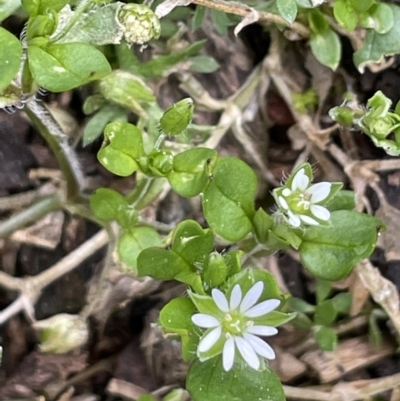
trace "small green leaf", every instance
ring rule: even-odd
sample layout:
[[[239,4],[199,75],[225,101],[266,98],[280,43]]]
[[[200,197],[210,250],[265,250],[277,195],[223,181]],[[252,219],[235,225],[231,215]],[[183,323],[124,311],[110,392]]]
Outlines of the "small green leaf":
[[[354,211],[345,210],[332,212],[331,216],[332,228],[316,227],[309,227],[305,232],[302,243],[299,248],[300,256],[302,262],[306,269],[311,272],[314,276],[327,280],[339,280],[348,275],[354,265],[363,259],[369,256],[373,252],[377,239],[377,226],[383,225],[380,221],[372,216]]]
[[[348,190],[340,190],[329,202],[326,206],[332,212],[338,210],[355,210],[356,206],[356,195],[354,191]]]
[[[164,113],[160,121],[161,128],[165,134],[173,136],[181,133],[185,130],[192,120],[194,107],[192,98],[186,98],[169,107]]]
[[[136,160],[144,154],[142,135],[140,130],[135,126],[131,124],[122,122],[114,122],[107,125],[104,132],[104,141],[102,146],[97,155],[98,159],[103,166],[116,175],[127,176],[138,170],[139,166]]]
[[[331,299],[332,302],[335,310],[339,313],[344,314],[348,314],[350,310],[352,298],[351,299],[351,294],[347,292],[343,293],[340,293]]]
[[[202,24],[205,14],[207,8],[203,6],[197,5],[196,8],[195,12],[193,16],[192,23],[192,30],[193,32],[197,30]]]
[[[125,232],[119,240],[118,245],[118,252],[122,262],[134,271],[137,271],[137,258],[141,251],[147,248],[152,247],[161,246],[161,237],[153,228],[149,227],[138,227],[131,230]]]
[[[259,242],[263,243],[267,241],[270,230],[273,226],[274,222],[271,216],[264,211],[263,209],[259,208],[255,213],[254,215],[253,222],[255,234]]]
[[[360,72],[362,73],[367,65],[371,63],[377,63],[381,61],[384,56],[388,56],[400,53],[400,24],[394,23],[391,29],[384,34],[380,34],[373,30],[368,31],[365,38],[363,47],[355,52],[353,56],[354,63]],[[390,4],[392,5],[386,4],[390,8],[393,14],[393,21],[400,21],[400,7]]]
[[[6,19],[7,18],[20,8],[21,4],[21,0],[3,0],[0,4],[0,22]]]
[[[277,0],[276,4],[279,12],[282,17],[289,23],[293,23],[296,18],[297,14],[297,5],[296,0]]]
[[[332,283],[329,281],[324,280],[320,279],[316,279],[316,294],[317,304],[319,304],[323,302],[323,301],[327,299],[332,290]]]
[[[156,401],[156,397],[155,399],[151,394],[144,394],[140,396],[137,400],[138,401]]]
[[[244,238],[252,229],[252,223],[254,212],[254,200],[257,188],[257,179],[254,172],[247,164],[240,160],[231,157],[217,159],[213,173],[212,179],[204,191],[203,201],[202,199],[203,208],[206,219],[210,226],[217,234],[230,241],[235,242]]]
[[[328,327],[321,326],[314,334],[314,336],[320,348],[325,351],[334,351],[337,345],[337,340],[338,342],[337,336],[334,330]]]
[[[295,297],[291,297],[288,301],[288,304],[290,308],[297,312],[300,312],[304,314],[310,314],[315,312],[315,306],[310,304],[304,300],[300,298]]]
[[[220,65],[213,57],[209,56],[199,55],[201,56],[195,56],[188,59],[189,62],[191,63],[190,70],[194,72],[203,73],[210,73],[214,72],[219,69]]]
[[[367,12],[362,14],[360,18],[360,24],[365,28],[369,28],[374,29],[377,33],[382,34],[386,33],[393,27],[394,23],[393,13],[391,8],[388,4],[380,3],[376,3]]]
[[[336,19],[343,28],[348,31],[352,31],[356,28],[358,19],[356,10],[352,6],[347,0],[336,0],[334,4],[334,15]]]
[[[316,309],[314,318],[315,324],[320,325],[327,326],[334,322],[337,316],[337,312],[331,300],[326,300],[316,306]]]
[[[228,267],[223,257],[218,252],[212,252],[209,256],[207,261],[203,269],[203,275],[204,281],[208,288],[212,288],[220,286],[224,283],[228,274]]]
[[[341,45],[340,40],[337,34],[331,29],[327,29],[317,34],[312,34],[310,38],[310,45],[313,53],[316,58],[320,63],[329,67],[334,71],[338,67],[341,56]]]
[[[208,182],[210,174],[208,166],[211,165],[218,155],[215,150],[206,148],[194,148],[180,153],[174,157],[173,164],[173,170],[168,175],[168,180],[175,192],[184,197],[193,197],[201,193]]]
[[[22,53],[22,47],[20,41],[16,37],[6,30],[0,26],[0,92],[4,89],[9,86],[13,79],[17,75],[20,65]]]
[[[251,400],[264,401],[285,401],[285,397],[282,386],[279,379],[275,373],[268,367],[263,370],[259,371],[243,367],[241,362],[236,362],[233,367],[229,372],[225,372],[222,366],[222,357],[218,356],[201,363],[199,359],[195,359],[191,365],[188,373],[186,385],[188,391],[193,401],[247,401]]]
[[[110,73],[111,69],[105,56],[93,46],[83,43],[70,43],[66,44],[56,44],[48,45],[45,49],[35,46],[28,47],[28,54],[29,66],[34,78],[39,85],[52,92],[61,92],[69,90],[85,84],[91,81],[99,79]]]
[[[96,218],[103,221],[107,221],[118,220],[120,212],[122,209],[126,208],[127,203],[124,197],[118,192],[112,189],[106,188],[100,188],[90,197],[90,206]]]
[[[228,15],[224,12],[211,8],[210,11],[211,18],[213,25],[217,31],[221,36],[226,36],[228,31],[228,28],[231,24]]]
[[[366,11],[371,7],[374,2],[374,0],[347,0],[352,7],[356,10],[360,12],[362,12]]]

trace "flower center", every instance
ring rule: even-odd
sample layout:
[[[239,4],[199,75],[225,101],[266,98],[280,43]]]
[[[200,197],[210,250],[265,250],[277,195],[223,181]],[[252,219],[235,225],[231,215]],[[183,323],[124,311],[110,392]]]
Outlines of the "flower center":
[[[232,335],[236,335],[243,332],[246,327],[246,323],[239,314],[235,313],[227,313],[224,317],[222,322],[222,326],[225,333]]]
[[[286,200],[291,211],[297,213],[302,214],[308,211],[309,211],[311,204],[311,196],[313,195],[306,192],[302,192],[298,190],[296,190],[286,198]]]

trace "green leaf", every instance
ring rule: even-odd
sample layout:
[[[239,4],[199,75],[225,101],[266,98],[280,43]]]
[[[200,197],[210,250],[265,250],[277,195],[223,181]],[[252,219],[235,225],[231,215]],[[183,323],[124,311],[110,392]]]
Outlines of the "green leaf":
[[[317,304],[319,304],[323,302],[323,301],[327,299],[332,290],[332,283],[329,281],[318,279],[316,281],[316,294]]]
[[[141,251],[147,248],[152,247],[160,246],[162,241],[160,235],[153,228],[149,227],[137,227],[133,229],[125,232],[119,240],[118,245],[118,252],[122,262],[134,271],[137,271],[137,259]]]
[[[321,326],[314,334],[314,336],[320,348],[325,351],[334,351],[337,345],[337,336],[334,330],[328,327]]]
[[[48,45],[45,49],[35,46],[28,47],[28,54],[29,66],[34,78],[39,85],[52,92],[61,92],[69,90],[85,84],[91,81],[99,79],[110,73],[111,69],[105,56],[98,50],[92,46],[84,43],[70,43],[66,44],[56,44]]]
[[[393,27],[394,23],[393,13],[391,8],[388,4],[380,3],[376,3],[369,9],[367,13],[362,14],[360,18],[360,24],[365,28],[370,28],[374,29],[377,33],[382,34],[386,33]]]
[[[259,208],[255,213],[254,215],[253,222],[255,234],[257,238],[257,240],[261,243],[263,243],[267,241],[270,230],[273,226],[274,222],[271,216],[264,211],[263,209]]]
[[[292,23],[293,23],[296,18],[297,12],[297,5],[296,0],[277,0],[277,2],[276,2],[278,10],[280,14],[285,20],[291,24]]]
[[[160,121],[161,128],[166,135],[170,135],[172,136],[180,134],[185,130],[192,120],[194,107],[192,98],[186,98],[169,107],[164,113]]]
[[[190,70],[194,72],[203,73],[210,73],[214,72],[219,69],[220,65],[213,57],[209,56],[199,55],[201,56],[195,56],[188,59],[189,62],[191,63]]]
[[[112,105],[108,104],[100,109],[97,113],[92,116],[86,124],[84,128],[82,142],[82,146],[84,147],[90,144],[96,140],[103,132],[107,124],[111,121],[117,121],[126,122],[127,116],[125,111],[120,107],[116,105]]]
[[[144,394],[140,396],[137,400],[138,401],[156,401],[156,399],[150,394]]]
[[[124,197],[118,192],[112,189],[106,188],[100,188],[90,197],[90,206],[96,218],[103,221],[107,221],[118,220],[120,212],[122,209],[126,208],[127,203]]]
[[[356,195],[354,191],[348,190],[340,190],[329,202],[326,206],[332,212],[338,210],[354,210],[356,207]]]
[[[174,157],[173,164],[173,169],[167,176],[169,182],[175,192],[184,197],[193,197],[201,193],[208,182],[210,173],[208,166],[219,156],[215,150],[206,148],[194,148],[180,153]]]
[[[236,362],[233,367],[229,372],[225,372],[222,366],[222,357],[218,356],[202,363],[196,358],[191,365],[188,373],[186,385],[188,391],[193,401],[247,401],[251,400],[264,401],[285,401],[283,389],[279,379],[275,373],[268,367],[264,370],[258,371],[249,368],[245,368],[240,362]]]
[[[343,28],[348,31],[352,31],[356,28],[358,19],[356,10],[352,6],[347,0],[336,0],[334,4],[334,15],[336,19]]]
[[[193,16],[192,23],[192,30],[193,32],[197,30],[202,24],[205,15],[206,9],[206,7],[197,5],[196,8],[195,12]]]
[[[400,53],[400,24],[394,23],[391,29],[387,32],[383,34],[380,34],[373,30],[368,31],[366,35],[363,47],[355,52],[353,56],[354,63],[360,72],[362,73],[367,65],[373,63],[378,63],[382,60],[384,56],[388,56]],[[393,14],[393,21],[400,21],[400,7],[393,5],[387,5],[391,10]]]
[[[212,288],[220,286],[224,283],[228,274],[228,267],[225,260],[222,255],[216,252],[212,252],[209,256],[207,261],[203,269],[203,277],[205,284],[208,288]]]
[[[295,297],[291,297],[288,301],[288,304],[294,311],[303,313],[304,314],[310,314],[315,312],[315,306],[310,304],[304,300],[300,298]]]
[[[329,67],[334,71],[338,67],[341,56],[341,45],[340,40],[338,36],[332,29],[328,28],[319,33],[311,35],[310,40],[310,45],[313,53],[316,58],[320,63]]]
[[[4,89],[9,86],[13,79],[17,75],[20,65],[22,53],[22,47],[20,41],[16,37],[6,30],[0,26],[0,91]]]
[[[369,256],[373,252],[377,239],[377,232],[376,228],[382,224],[379,220],[372,216],[354,211],[345,210],[332,212],[331,216],[332,228],[318,227],[309,227],[305,232],[302,243],[299,248],[300,256],[302,262],[306,269],[315,276],[327,280],[339,280],[348,275],[354,265],[363,259]]]
[[[28,13],[32,18],[39,14],[45,14],[49,10],[53,10],[57,12],[61,10],[68,2],[68,0],[21,0],[22,6]]]
[[[254,172],[247,164],[240,160],[232,157],[218,159],[212,172],[213,178],[205,190],[202,202],[205,216],[208,223],[215,232],[222,237],[232,242],[238,241],[244,238],[252,229],[252,221],[254,213],[254,200],[257,189],[257,179]]]
[[[347,0],[350,5],[356,10],[360,12],[362,12],[366,11],[371,7],[374,2],[374,0]]]
[[[212,8],[211,7],[210,12],[212,23],[215,28],[220,35],[225,36],[227,35],[228,29],[228,28],[231,24],[228,15],[224,12]]]
[[[343,293],[340,293],[333,297],[331,301],[332,301],[335,310],[339,313],[344,314],[348,314],[350,310],[352,298],[351,299],[351,294],[347,292]]]
[[[331,300],[326,300],[316,306],[316,309],[314,319],[315,324],[320,325],[327,326],[334,322],[337,316],[337,312]]]
[[[182,61],[186,61],[189,57],[193,56],[199,52],[204,46],[207,41],[203,40],[194,43],[184,49],[177,51],[169,55],[155,56],[148,62],[140,65],[138,69],[139,73],[144,77],[155,77],[162,76],[168,73],[169,70],[177,64]]]
[[[136,160],[137,159],[144,154],[142,135],[141,131],[135,126],[131,124],[122,122],[112,122],[106,126],[104,133],[104,141],[102,146],[97,155],[98,159],[103,166],[116,175],[127,176],[138,170],[139,166]]]

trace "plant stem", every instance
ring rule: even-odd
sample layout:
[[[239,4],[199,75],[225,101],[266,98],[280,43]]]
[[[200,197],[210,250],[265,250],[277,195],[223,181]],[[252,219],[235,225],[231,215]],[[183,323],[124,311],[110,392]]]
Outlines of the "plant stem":
[[[33,223],[44,216],[50,212],[61,209],[61,202],[58,196],[53,196],[48,198],[41,200],[30,207],[16,214],[12,215],[9,219],[5,221],[0,224],[0,239],[7,237],[12,233],[17,230],[22,228],[29,224]]]
[[[80,168],[80,164],[74,151],[68,143],[68,138],[54,118],[43,103],[32,98],[26,105],[25,110],[31,120],[51,148],[67,181],[67,198],[70,200],[80,198],[81,190],[84,185],[84,178]]]

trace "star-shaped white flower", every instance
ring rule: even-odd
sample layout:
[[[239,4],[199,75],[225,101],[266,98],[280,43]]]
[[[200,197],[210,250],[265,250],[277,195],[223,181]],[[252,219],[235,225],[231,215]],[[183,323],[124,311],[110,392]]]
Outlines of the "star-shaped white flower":
[[[223,369],[228,372],[233,366],[235,358],[236,348],[238,349],[245,362],[253,369],[258,370],[261,364],[260,356],[269,359],[275,359],[275,354],[271,346],[256,336],[271,336],[277,334],[278,330],[274,327],[262,325],[256,325],[252,319],[266,315],[278,307],[281,301],[277,299],[270,299],[257,304],[264,288],[263,282],[259,281],[253,285],[243,298],[240,285],[236,284],[232,290],[229,302],[223,292],[217,289],[212,289],[212,298],[219,310],[218,316],[214,316],[207,314],[199,313],[192,316],[193,323],[201,328],[208,329],[201,339],[198,348],[198,355],[208,351],[222,339],[224,342],[222,353]]]
[[[332,189],[332,184],[328,182],[321,182],[316,184],[310,185],[310,177],[305,173],[305,169],[301,168],[294,176],[290,186],[283,189],[275,198],[278,204],[287,218],[288,223],[292,226],[296,228],[301,226],[302,222],[309,225],[320,225],[319,220],[324,222],[330,220],[330,213],[327,208],[319,204],[328,198]]]

